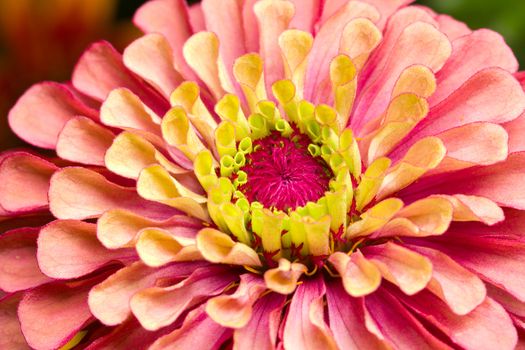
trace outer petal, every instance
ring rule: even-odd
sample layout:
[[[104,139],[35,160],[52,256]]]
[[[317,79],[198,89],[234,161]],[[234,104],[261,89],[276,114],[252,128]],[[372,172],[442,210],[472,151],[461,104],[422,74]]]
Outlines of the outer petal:
[[[96,225],[79,221],[67,221],[57,220],[44,227],[41,231],[38,240],[38,250],[37,254],[38,262],[42,272],[51,277],[58,279],[68,279],[75,278],[86,275],[104,266],[117,261],[125,262],[136,259],[136,253],[132,250],[109,250],[100,244],[96,236]]]
[[[430,293],[421,293],[416,296],[408,298],[400,296],[407,305],[449,336],[452,341],[463,348],[470,349],[490,350],[491,349],[514,350],[517,340],[517,333],[508,314],[506,313],[504,308],[492,299],[488,298],[479,306],[471,312],[463,316],[459,316],[451,312],[445,304]]]
[[[327,286],[327,293],[328,315],[330,322],[330,328],[334,335],[336,342],[340,349],[357,350],[364,350],[387,349],[386,344],[380,340],[377,336],[369,331],[366,326],[368,321],[365,314],[364,298],[354,298],[347,294],[341,286],[338,281],[332,281]]]
[[[182,327],[159,339],[148,349],[153,350],[167,350],[190,349],[201,349],[218,350],[225,341],[231,337],[232,331],[219,325],[211,319],[201,307],[189,313],[184,322]]]
[[[303,349],[307,350],[330,349],[337,349],[336,343],[327,324],[324,322],[323,299],[326,289],[323,280],[319,277],[312,280],[305,280],[303,284],[299,285],[292,298],[284,328],[284,333],[283,340],[285,349]]]
[[[62,219],[82,219],[99,217],[103,213],[108,210],[117,208],[129,210],[137,214],[146,216],[151,218],[164,219],[177,213],[177,211],[173,210],[166,206],[150,202],[139,197],[135,189],[123,187],[115,184],[109,181],[101,175],[93,171],[83,168],[69,167],[58,172],[51,178],[51,185],[49,190],[50,208],[55,217]]]
[[[251,348],[261,350],[274,350],[276,343],[277,333],[281,319],[282,310],[285,300],[285,296],[279,294],[271,293],[259,299],[254,305],[252,318],[248,324],[243,328],[235,330],[233,346],[234,350],[241,350]]]
[[[9,292],[13,292],[36,287],[52,280],[40,271],[36,258],[37,248],[37,240],[39,228],[22,228],[3,233],[0,237],[0,289]]]
[[[24,296],[19,306],[18,313],[22,331],[26,340],[31,347],[38,349],[54,349],[59,348],[64,345],[88,324],[93,320],[87,304],[87,294],[93,283],[92,281],[88,281],[75,284],[55,283],[45,285],[27,292]],[[46,321],[44,328],[40,321]]]
[[[58,135],[67,121],[78,115],[83,115],[95,119],[98,117],[97,112],[87,106],[74,96],[68,88],[64,85],[48,82],[33,86],[28,90],[23,95],[9,113],[9,124],[11,128],[19,137],[33,145],[40,147],[52,149],[55,148]]]
[[[48,205],[48,192],[51,175],[59,168],[53,164],[45,160],[24,152],[16,152],[7,155],[0,163],[0,206],[4,209],[11,212],[32,212],[47,209]]]
[[[3,327],[0,327],[0,348],[4,349],[31,350],[25,339],[21,331],[17,315],[17,309],[21,298],[21,294],[14,294],[0,299],[0,323]]]

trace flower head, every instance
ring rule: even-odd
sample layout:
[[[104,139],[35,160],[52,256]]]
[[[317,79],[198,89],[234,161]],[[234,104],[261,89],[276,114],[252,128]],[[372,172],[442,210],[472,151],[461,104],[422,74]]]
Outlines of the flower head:
[[[524,324],[525,242],[519,229],[524,220],[525,149],[519,135],[524,125],[525,98],[515,58],[500,36],[488,30],[472,31],[462,24],[423,7],[408,6],[410,1],[360,1],[208,0],[188,9],[182,0],[154,0],[141,7],[134,20],[146,33],[120,54],[105,42],[93,44],[80,59],[70,84],[42,83],[25,93],[9,114],[11,127],[21,138],[38,147],[55,150],[57,156],[39,157],[30,152],[12,151],[0,157],[0,200],[3,229],[11,229],[0,237],[0,286],[7,294],[0,302],[0,318],[7,327],[0,344],[6,348],[69,349],[80,343],[87,348],[136,349],[324,349],[515,348]]]

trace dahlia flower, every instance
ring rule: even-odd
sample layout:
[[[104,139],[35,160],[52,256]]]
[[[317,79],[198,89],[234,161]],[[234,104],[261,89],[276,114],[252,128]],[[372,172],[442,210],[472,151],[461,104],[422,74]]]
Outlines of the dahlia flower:
[[[25,141],[46,150],[43,156],[20,150],[3,153],[0,165],[0,199],[3,234],[0,238],[0,288],[6,292],[0,302],[0,349],[406,349],[513,349],[521,344],[525,325],[525,234],[525,141],[525,97],[516,59],[499,34],[486,30],[471,31],[466,25],[405,0],[259,0],[203,0],[201,5],[188,7],[183,0],[153,0],[139,9],[133,20],[146,34],[119,53],[106,42],[94,43],[79,60],[70,83],[43,83],[31,87],[8,114],[12,130]]]

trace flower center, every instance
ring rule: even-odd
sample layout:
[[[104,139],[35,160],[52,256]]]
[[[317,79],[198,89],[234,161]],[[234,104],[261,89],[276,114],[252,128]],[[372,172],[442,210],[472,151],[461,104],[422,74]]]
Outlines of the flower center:
[[[254,151],[246,156],[246,165],[241,168],[247,175],[247,182],[238,188],[250,202],[257,201],[269,208],[274,208],[284,211],[294,210],[298,207],[303,206],[310,202],[315,202],[322,197],[329,188],[329,182],[333,174],[326,162],[320,157],[315,157],[307,150],[311,140],[305,135],[295,131],[288,137],[283,137],[280,132],[274,131],[269,135],[254,142]]]

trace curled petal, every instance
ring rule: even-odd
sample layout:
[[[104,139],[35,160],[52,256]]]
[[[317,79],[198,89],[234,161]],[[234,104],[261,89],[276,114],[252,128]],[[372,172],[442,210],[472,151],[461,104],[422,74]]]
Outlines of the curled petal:
[[[268,288],[280,294],[286,295],[294,292],[297,286],[297,283],[299,279],[307,270],[306,266],[300,263],[292,263],[288,260],[283,258],[279,260],[279,266],[275,268],[267,270],[264,274],[264,279]]]
[[[453,221],[478,221],[488,225],[493,225],[502,221],[505,220],[504,211],[495,203],[487,198],[476,196],[470,196],[458,194],[456,195],[443,195],[453,206]]]
[[[328,260],[335,268],[339,274],[340,274],[345,291],[350,295],[354,297],[359,297],[367,295],[375,291],[379,286],[381,282],[381,272],[375,265],[364,257],[361,252],[357,251],[350,255],[340,252],[333,253]]]
[[[206,305],[206,313],[216,322],[225,327],[237,329],[245,327],[251,319],[252,315],[253,305],[262,293],[267,289],[263,279],[249,274],[245,274],[240,276],[240,284],[234,294],[217,296],[209,300]]]
[[[209,261],[216,263],[240,265],[261,266],[261,263],[258,254],[250,247],[242,243],[234,242],[229,235],[214,229],[205,228],[199,232],[196,239],[198,249],[204,258]]]

